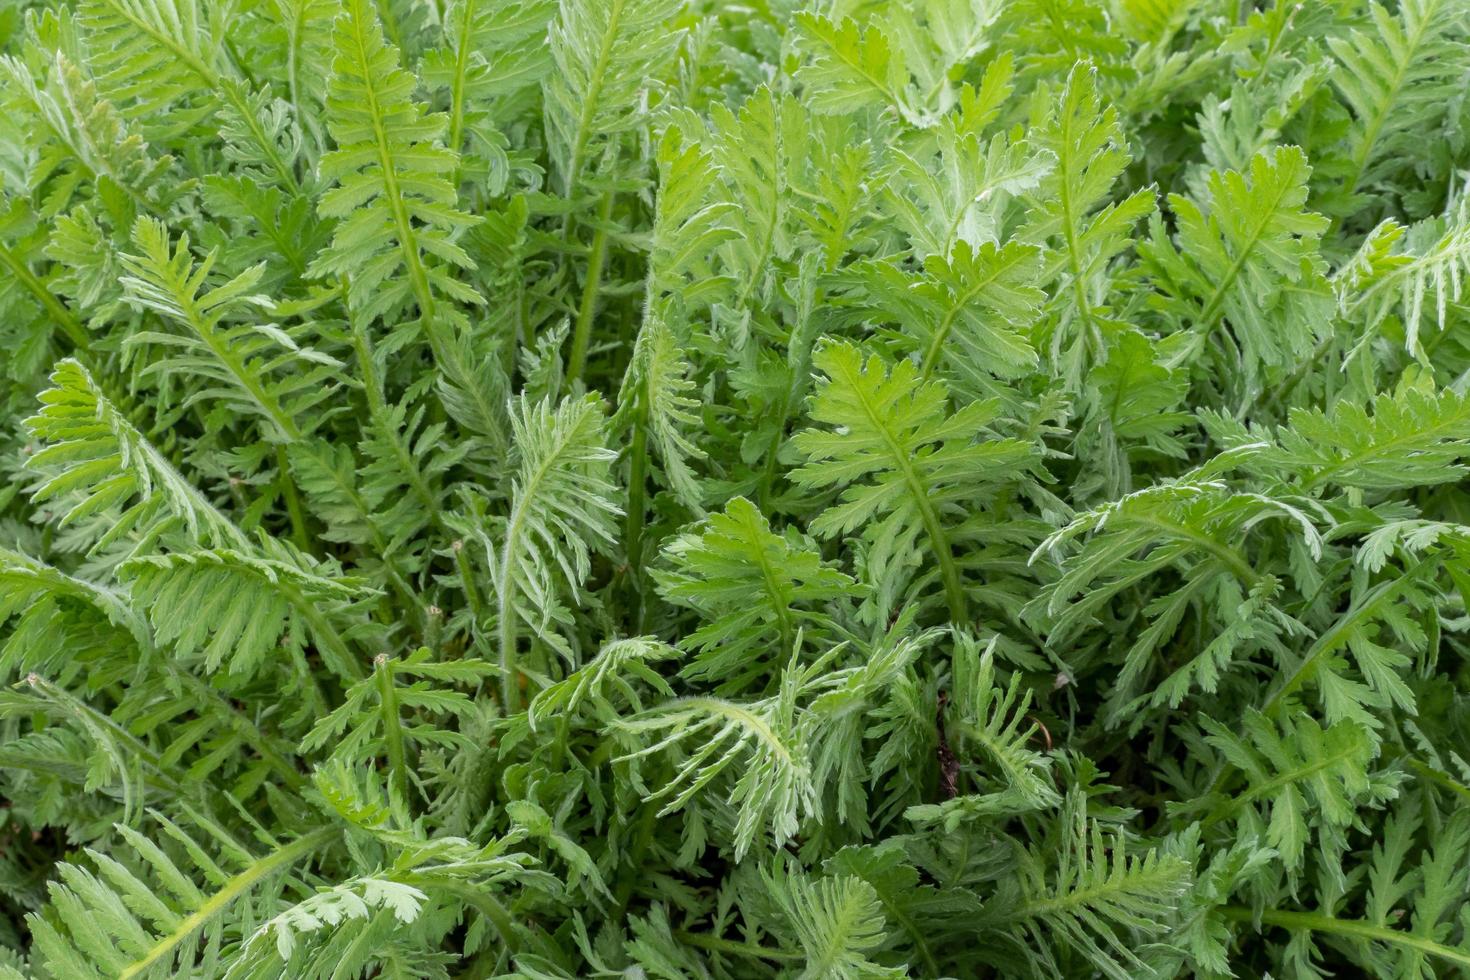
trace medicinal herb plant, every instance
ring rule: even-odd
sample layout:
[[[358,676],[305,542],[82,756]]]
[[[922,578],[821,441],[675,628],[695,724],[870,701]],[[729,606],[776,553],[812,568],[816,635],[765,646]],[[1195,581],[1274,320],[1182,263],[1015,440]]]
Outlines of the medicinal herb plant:
[[[1470,299],[1470,6],[1462,0],[748,0],[0,0],[0,980],[461,978],[1453,977],[1470,970]]]

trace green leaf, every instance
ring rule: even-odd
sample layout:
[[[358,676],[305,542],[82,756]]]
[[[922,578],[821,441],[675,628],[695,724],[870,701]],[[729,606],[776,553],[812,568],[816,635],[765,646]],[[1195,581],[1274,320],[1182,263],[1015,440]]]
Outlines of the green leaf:
[[[971,499],[976,489],[1016,478],[1032,466],[1032,448],[1015,439],[981,439],[998,406],[978,401],[950,414],[944,384],[920,381],[912,362],[902,361],[889,370],[878,355],[864,356],[859,349],[845,343],[831,343],[813,353],[813,365],[827,374],[812,401],[811,419],[825,427],[807,429],[793,437],[793,445],[808,461],[789,475],[799,486],[841,488],[840,502],[822,512],[810,525],[815,534],[825,537],[850,533],[863,526],[876,547],[902,554],[915,548],[922,533],[938,564],[952,621],[965,623],[966,592],[947,532],[962,499]]]
[[[259,669],[266,654],[284,643],[284,632],[302,630],[320,647],[323,656],[336,672],[347,678],[361,677],[362,669],[331,619],[342,614],[352,602],[373,594],[359,583],[335,579],[303,570],[290,562],[260,558],[234,551],[213,550],[134,558],[119,569],[119,576],[131,585],[133,600],[146,608],[159,642],[173,645],[175,655],[187,663],[198,654],[204,670],[212,672],[227,660],[232,673],[250,674]]]
[[[820,638],[828,621],[822,604],[857,594],[852,578],[823,563],[812,544],[793,533],[775,534],[757,507],[741,496],[697,527],[667,543],[663,554],[671,567],[654,572],[662,595],[673,603],[697,610],[705,624],[684,638],[682,645],[699,653],[683,672],[688,677],[721,682],[726,692],[746,686],[749,676],[769,669],[762,654],[769,648],[781,659],[789,655],[799,636],[811,641]]]
[[[1055,970],[1058,947],[1076,952],[1101,975],[1122,980],[1145,969],[1136,952],[1144,940],[1164,933],[1175,904],[1191,883],[1190,867],[1178,857],[1153,850],[1132,854],[1122,833],[1110,834],[1098,821],[1088,820],[1081,796],[1073,794],[1056,828],[1055,854],[1028,853],[1013,883],[1006,883],[982,920],[1018,949],[1020,957]]]
[[[1171,312],[1196,335],[1195,350],[1220,323],[1228,323],[1248,375],[1266,366],[1279,366],[1308,355],[1313,344],[1322,336],[1329,296],[1318,241],[1329,224],[1326,218],[1304,209],[1310,172],[1305,153],[1299,147],[1285,146],[1259,152],[1251,160],[1248,172],[1211,172],[1207,182],[1206,199],[1201,203],[1177,194],[1168,196],[1168,205],[1177,217],[1177,247],[1169,242],[1160,220],[1155,216],[1145,254],[1161,287],[1172,297]]]
[[[784,913],[805,954],[805,970],[799,975],[805,980],[828,977],[844,980],[874,980],[907,976],[906,971],[898,967],[881,967],[865,955],[881,944],[885,936],[882,907],[872,886],[860,878],[843,876],[812,879],[796,874],[765,878],[765,883]]]
[[[30,458],[27,465],[43,473],[46,480],[31,493],[36,503],[61,496],[68,507],[59,520],[64,524],[105,514],[110,520],[110,530],[100,538],[104,542],[135,531],[146,543],[175,523],[182,524],[191,537],[229,547],[245,547],[245,538],[233,523],[211,504],[121,413],[77,360],[62,360],[51,374],[52,387],[39,396],[43,407],[25,423],[31,434],[47,444]]]
[[[1377,492],[1458,481],[1467,470],[1459,461],[1470,449],[1470,400],[1450,389],[1438,390],[1426,375],[1406,379],[1392,392],[1381,393],[1364,405],[1345,398],[1326,411],[1308,408],[1295,410],[1277,436],[1279,446],[1263,458],[1267,465],[1285,469],[1311,491],[1333,485]]]
[[[164,837],[180,841],[203,866],[199,871],[176,864],[156,841],[126,827],[117,829],[136,863],[131,868],[96,850],[87,853],[97,868],[96,873],[79,864],[62,864],[59,881],[51,885],[49,915],[35,914],[30,919],[41,960],[54,975],[82,978],[116,977],[137,980],[177,975],[178,970],[204,969],[215,973],[223,968],[221,946],[239,928],[232,916],[239,902],[267,908],[272,889],[279,893],[278,876],[307,859],[337,835],[330,827],[303,833],[257,857],[213,826],[205,826],[223,852],[222,867],[208,857],[203,842],[161,815],[157,819]],[[213,889],[203,891],[194,881],[195,874],[213,879]]]
[[[537,638],[570,659],[575,648],[556,630],[571,623],[570,613],[561,603],[564,594],[575,602],[582,583],[589,573],[591,550],[614,541],[613,520],[619,512],[608,476],[614,454],[603,445],[604,408],[598,398],[567,399],[555,407],[548,400],[534,405],[522,398],[511,414],[518,465],[513,484],[511,509],[487,554],[496,598],[496,615],[499,626],[501,666],[507,704],[516,704],[518,626],[527,626]]]
[[[326,106],[327,128],[337,147],[318,162],[319,178],[337,185],[319,199],[318,210],[323,217],[340,219],[330,245],[311,263],[308,273],[317,277],[350,276],[350,301],[369,321],[413,303],[430,331],[440,313],[439,297],[477,305],[484,302],[479,293],[447,271],[452,267],[470,268],[474,263],[455,239],[480,219],[457,208],[457,192],[447,178],[459,164],[458,153],[440,145],[448,120],[412,101],[415,78],[399,66],[399,52],[385,40],[374,6],[366,0],[348,0],[334,24],[335,59]]]
[[[873,106],[892,109],[910,121],[918,121],[918,111],[912,104],[909,89],[910,81],[901,51],[896,53],[880,27],[873,25],[864,28],[849,17],[838,21],[804,12],[798,19],[803,45],[811,54],[811,60],[797,74],[796,79],[806,89],[808,101],[818,112],[848,112],[858,108]]]
[[[1351,721],[1339,722],[1324,729],[1309,717],[1274,724],[1259,712],[1251,711],[1234,727],[1205,719],[1206,741],[1246,778],[1246,788],[1210,811],[1206,825],[1228,818],[1244,822],[1243,830],[1257,833],[1279,856],[1288,870],[1295,874],[1301,867],[1310,829],[1329,837],[1344,833],[1360,805],[1370,797],[1369,767],[1375,754],[1370,732]]]

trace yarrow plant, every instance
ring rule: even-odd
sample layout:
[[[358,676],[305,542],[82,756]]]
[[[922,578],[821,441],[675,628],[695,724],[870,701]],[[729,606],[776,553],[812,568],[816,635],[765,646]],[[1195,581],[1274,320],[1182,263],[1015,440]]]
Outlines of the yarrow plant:
[[[0,0],[0,980],[753,978],[1450,977],[1470,970],[1470,299],[1470,7],[1462,0],[750,0]]]

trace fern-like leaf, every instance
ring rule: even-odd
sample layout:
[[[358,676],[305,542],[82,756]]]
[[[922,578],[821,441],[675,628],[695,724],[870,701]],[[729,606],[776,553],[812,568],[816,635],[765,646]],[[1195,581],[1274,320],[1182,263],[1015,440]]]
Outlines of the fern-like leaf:
[[[302,631],[313,641],[335,673],[350,679],[362,676],[362,667],[343,637],[340,619],[351,603],[373,594],[359,583],[305,571],[294,564],[224,549],[138,557],[120,567],[119,575],[130,584],[133,600],[148,611],[158,642],[172,645],[176,656],[186,663],[198,657],[205,670],[213,672],[227,660],[231,673],[251,675],[260,667],[263,656],[283,642],[282,633]]]
[[[920,381],[912,362],[902,361],[889,370],[877,355],[867,356],[847,343],[830,343],[813,354],[813,364],[827,375],[813,399],[811,418],[829,428],[810,428],[792,438],[794,447],[806,457],[807,463],[789,474],[801,487],[842,487],[841,501],[818,516],[809,527],[822,537],[851,533],[861,527],[882,548],[900,555],[913,549],[921,533],[939,565],[945,598],[954,623],[966,622],[967,595],[947,529],[961,499],[973,500],[977,487],[992,486],[1025,472],[1032,463],[1032,448],[1016,440],[982,438],[997,409],[993,403],[975,402],[951,413],[944,384]]]
[[[399,52],[385,41],[374,5],[366,0],[347,0],[334,27],[335,60],[327,104],[327,127],[338,148],[323,156],[318,166],[320,177],[337,185],[320,200],[319,213],[339,220],[331,245],[315,258],[308,272],[319,277],[350,275],[351,302],[367,321],[414,302],[432,340],[440,313],[438,298],[444,296],[463,303],[482,304],[480,294],[451,273],[452,267],[472,268],[473,263],[455,238],[479,219],[456,208],[457,192],[446,177],[458,167],[458,152],[440,145],[448,120],[412,101],[415,79],[399,66]]]
[[[1447,0],[1406,0],[1397,7],[1397,16],[1378,3],[1368,4],[1373,30],[1354,30],[1345,37],[1334,37],[1327,43],[1339,62],[1331,79],[1352,112],[1355,124],[1348,138],[1349,167],[1342,180],[1342,193],[1350,196],[1393,170],[1395,156],[1415,152],[1415,134],[1436,123],[1444,98],[1456,90],[1460,76],[1451,66],[1462,63],[1467,25],[1464,9]]]
[[[635,713],[643,710],[643,699],[631,681],[635,679],[668,698],[673,695],[672,687],[649,665],[678,656],[678,650],[649,636],[609,641],[589,663],[562,680],[540,691],[528,706],[527,720],[532,729],[555,713],[575,714],[586,705],[592,705],[600,717],[610,721],[617,713],[613,706],[613,696],[617,695],[622,707]]]
[[[163,314],[185,329],[183,334],[139,330],[129,337],[129,344],[152,345],[171,351],[145,370],[166,380],[170,377],[204,377],[215,383],[194,391],[185,405],[197,400],[215,400],[223,408],[263,419],[268,440],[280,442],[297,441],[304,433],[302,418],[331,394],[341,363],[300,344],[288,332],[273,324],[254,322],[271,306],[267,299],[251,292],[259,283],[265,270],[264,262],[215,287],[207,284],[219,250],[212,251],[197,267],[193,262],[186,234],[172,247],[164,224],[141,217],[133,229],[132,238],[143,254],[122,256],[124,297],[131,304]]]
[[[963,765],[959,774],[975,781],[974,791],[940,804],[911,807],[905,815],[914,820],[941,822],[948,832],[954,832],[963,822],[996,813],[1009,814],[1054,807],[1062,801],[1054,789],[1049,759],[1030,745],[1037,731],[1036,722],[1026,723],[1032,695],[1021,688],[1023,675],[1016,671],[1005,685],[997,680],[992,643],[982,651],[978,642],[967,634],[956,635],[952,685],[953,708],[945,728],[963,750],[963,758],[974,759],[973,771]]]
[[[705,697],[679,698],[617,722],[615,730],[629,737],[655,740],[626,757],[634,759],[664,751],[675,752],[675,769],[669,781],[656,791],[649,802],[663,801],[662,815],[678,811],[691,803],[736,762],[741,763],[724,799],[734,815],[732,842],[736,861],[742,858],[761,832],[767,829],[778,846],[795,835],[802,814],[815,814],[819,805],[808,762],[797,734],[796,685],[787,680],[780,693],[752,704]]]
[[[1248,172],[1213,172],[1208,179],[1207,201],[1202,204],[1180,195],[1169,196],[1169,207],[1178,217],[1178,250],[1167,240],[1159,217],[1152,220],[1152,241],[1143,249],[1157,279],[1174,300],[1172,312],[1197,335],[1196,347],[1223,321],[1228,323],[1238,343],[1248,376],[1264,365],[1280,365],[1307,354],[1321,333],[1329,293],[1317,242],[1328,226],[1328,219],[1304,209],[1310,171],[1304,151],[1287,145],[1259,153],[1251,160]]]
[[[546,81],[546,113],[564,193],[572,194],[598,142],[631,129],[642,116],[642,94],[651,80],[658,78],[679,40],[680,32],[672,27],[682,0],[572,0],[562,3],[550,30],[551,53],[557,69]]]
[[[1079,384],[1083,366],[1097,358],[1113,323],[1107,303],[1112,300],[1113,278],[1108,268],[1113,259],[1131,247],[1130,236],[1136,223],[1155,209],[1153,189],[1139,189],[1120,201],[1108,200],[1130,160],[1116,108],[1102,106],[1096,69],[1074,67],[1060,94],[1043,88],[1033,104],[1033,140],[1056,157],[1056,168],[1042,180],[1021,237],[1031,241],[1051,241],[1057,245],[1047,256],[1042,279],[1052,283],[1050,311],[1055,318],[1048,348],[1069,383]]]
[[[852,579],[822,562],[815,549],[793,532],[775,534],[760,511],[745,498],[735,497],[721,513],[712,514],[699,528],[684,533],[664,547],[670,568],[656,573],[661,593],[672,602],[696,609],[707,622],[684,639],[683,646],[700,652],[684,672],[687,676],[720,681],[729,692],[746,686],[749,676],[769,669],[762,652],[770,648],[779,656],[788,656],[800,634],[811,640],[820,637],[828,621],[821,604],[856,593]]]
[[[562,604],[562,588],[574,599],[590,568],[590,549],[613,541],[613,520],[619,512],[609,478],[610,462],[616,457],[603,443],[604,410],[600,400],[590,397],[580,400],[567,399],[555,407],[548,400],[533,405],[523,398],[512,413],[514,443],[519,458],[512,496],[512,505],[495,546],[488,553],[497,600],[501,664],[506,705],[519,704],[517,632],[522,623],[551,648],[570,658],[574,648],[555,631],[568,623],[570,615]]]
[[[799,976],[804,980],[831,978],[835,980],[891,980],[907,975],[903,968],[879,966],[866,955],[882,944],[886,933],[882,907],[872,886],[860,878],[844,876],[813,879],[801,874],[781,874],[777,876],[765,875],[764,882],[782,910],[805,955],[805,969]]]
[[[1053,953],[1057,943],[1085,958],[1093,969],[1112,980],[1130,980],[1146,971],[1137,953],[1141,940],[1163,934],[1175,904],[1191,883],[1190,867],[1179,857],[1153,850],[1131,855],[1126,838],[1119,832],[1110,835],[1098,821],[1088,819],[1082,797],[1072,794],[1057,829],[1055,871],[1049,871],[1053,856],[1033,853],[1023,861],[1018,877],[1004,884],[1000,892],[987,906],[986,921],[1004,932],[1019,958],[1035,976],[1055,975],[1058,969]]]
[[[876,25],[861,26],[849,17],[838,21],[804,12],[798,20],[804,48],[810,52],[810,61],[800,69],[796,78],[807,90],[810,103],[819,112],[846,112],[862,107],[890,108],[908,121],[921,122],[922,118],[901,49],[895,50],[881,27]]]
[[[1246,778],[1246,788],[1213,809],[1206,819],[1206,826],[1228,818],[1242,821],[1241,830],[1256,835],[1277,852],[1288,871],[1299,872],[1311,830],[1322,836],[1322,847],[1340,851],[1347,830],[1359,806],[1371,800],[1370,764],[1376,751],[1367,730],[1352,722],[1341,722],[1324,729],[1309,717],[1274,724],[1259,712],[1250,711],[1236,727],[1205,720],[1206,741]]]
[[[211,839],[201,841],[174,822],[155,814],[162,836],[158,841],[125,826],[117,829],[133,859],[129,865],[97,850],[87,851],[96,871],[79,864],[62,864],[58,881],[51,886],[51,906],[29,919],[41,959],[53,976],[93,980],[155,980],[189,974],[222,975],[224,946],[237,939],[241,919],[233,914],[237,905],[269,906],[269,895],[282,887],[280,877],[306,861],[339,833],[331,828],[309,830],[259,856],[211,824],[205,825]],[[201,888],[194,873],[168,852],[180,848],[189,856],[209,884]],[[218,861],[208,856],[211,849],[221,853]]]
[[[1437,390],[1430,377],[1407,377],[1394,391],[1380,394],[1364,405],[1345,398],[1328,410],[1300,409],[1292,412],[1287,426],[1278,431],[1279,447],[1262,459],[1269,467],[1281,467],[1310,490],[1318,491],[1327,486],[1349,487],[1374,492],[1459,481],[1468,470],[1459,461],[1470,452],[1470,399],[1450,389]]]
[[[27,462],[47,478],[31,495],[36,503],[59,497],[68,502],[61,524],[104,515],[109,517],[109,530],[99,539],[98,546],[135,530],[144,543],[181,524],[191,536],[225,547],[248,548],[244,535],[151,444],[107,397],[84,368],[70,358],[59,363],[51,375],[52,387],[40,395],[42,409],[25,423],[32,434],[47,444]]]

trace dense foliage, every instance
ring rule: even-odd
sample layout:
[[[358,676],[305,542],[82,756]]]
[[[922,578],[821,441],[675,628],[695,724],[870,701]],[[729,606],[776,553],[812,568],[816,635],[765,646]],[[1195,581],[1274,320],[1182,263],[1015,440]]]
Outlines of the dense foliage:
[[[687,978],[1453,976],[1470,965],[1470,374],[1470,6],[1462,0],[849,0],[0,0],[0,804],[0,978]]]

